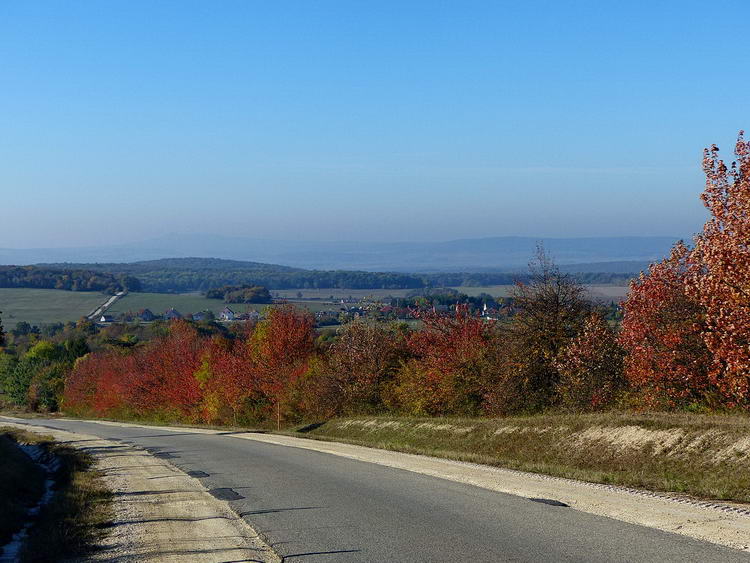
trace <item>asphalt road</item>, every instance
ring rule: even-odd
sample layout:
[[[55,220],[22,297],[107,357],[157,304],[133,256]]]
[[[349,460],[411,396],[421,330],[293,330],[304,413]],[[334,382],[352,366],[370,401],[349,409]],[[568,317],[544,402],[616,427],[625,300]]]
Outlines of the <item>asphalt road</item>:
[[[235,438],[229,433],[222,435],[169,432],[157,429],[110,426],[90,422],[31,419],[29,423],[119,440],[148,449],[187,472],[196,472],[203,484],[230,503],[286,560],[312,562],[461,562],[654,561],[749,562],[747,554],[680,536],[580,512],[567,507],[554,506],[433,477],[323,453]]]

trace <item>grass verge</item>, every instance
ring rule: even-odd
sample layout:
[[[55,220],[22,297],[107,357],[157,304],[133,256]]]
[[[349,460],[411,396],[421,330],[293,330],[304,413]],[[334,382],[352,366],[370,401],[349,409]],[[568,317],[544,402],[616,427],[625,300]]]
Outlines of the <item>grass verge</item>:
[[[105,533],[106,524],[111,521],[111,493],[105,486],[100,473],[93,468],[92,459],[89,455],[64,444],[55,443],[50,437],[8,427],[0,428],[1,443],[12,446],[16,453],[26,457],[14,444],[19,443],[34,444],[44,448],[59,459],[60,465],[54,476],[54,495],[50,503],[44,506],[29,533],[20,555],[22,562],[54,561],[72,557],[79,557],[91,552],[98,538]],[[3,463],[0,469],[7,468],[14,482],[23,482],[29,474],[39,470],[38,466],[18,463],[11,466]],[[16,530],[24,520],[23,516],[15,521]]]
[[[478,463],[594,482],[620,485],[665,492],[681,493],[703,498],[750,502],[750,417],[728,415],[603,413],[582,415],[544,415],[498,419],[447,419],[392,417],[364,417],[342,418],[300,428],[290,434],[302,437],[341,442]]]

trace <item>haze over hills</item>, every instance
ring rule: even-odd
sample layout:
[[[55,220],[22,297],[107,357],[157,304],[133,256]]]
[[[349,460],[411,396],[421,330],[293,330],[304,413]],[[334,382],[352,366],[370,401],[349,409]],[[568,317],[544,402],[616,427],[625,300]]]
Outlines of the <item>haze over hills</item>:
[[[271,240],[203,234],[175,234],[140,242],[114,246],[98,246],[71,248],[0,249],[0,264],[62,263],[67,262],[103,262],[107,263],[130,262],[164,258],[207,257],[278,264],[299,268],[409,272],[516,271],[525,268],[538,242],[542,242],[557,263],[569,270],[587,271],[608,272],[638,272],[650,262],[665,256],[678,237],[606,237],[572,238],[497,237],[436,242],[411,242],[299,241]]]

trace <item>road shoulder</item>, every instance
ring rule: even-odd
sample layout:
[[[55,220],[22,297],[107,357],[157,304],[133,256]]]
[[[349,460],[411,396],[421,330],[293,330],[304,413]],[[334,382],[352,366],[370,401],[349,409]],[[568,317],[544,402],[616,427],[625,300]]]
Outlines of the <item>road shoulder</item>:
[[[248,432],[227,432],[208,428],[156,426],[119,422],[91,420],[87,422],[111,426],[157,429],[167,432],[172,432],[221,435],[225,439],[245,439],[287,447],[301,448],[427,475],[522,497],[559,501],[579,511],[686,536],[750,553],[750,510],[745,506],[732,506],[725,503],[699,501],[694,499],[581,481],[440,458],[399,452],[337,442],[316,440],[283,435]]]
[[[2,424],[51,435],[57,441],[83,450],[94,457],[107,485],[113,493],[114,518],[110,532],[102,541],[97,552],[86,561],[190,562],[238,561],[276,562],[280,560],[248,524],[230,509],[226,503],[215,498],[196,480],[165,461],[141,449],[91,435],[57,430],[29,423],[17,424],[4,419]]]

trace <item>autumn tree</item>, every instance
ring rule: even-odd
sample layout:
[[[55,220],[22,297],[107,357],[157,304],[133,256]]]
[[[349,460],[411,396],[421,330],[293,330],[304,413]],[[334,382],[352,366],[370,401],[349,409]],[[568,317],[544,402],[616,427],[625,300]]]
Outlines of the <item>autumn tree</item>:
[[[712,355],[711,378],[731,405],[750,405],[750,142],[746,142],[741,131],[735,149],[736,161],[728,166],[719,158],[719,148],[715,145],[704,151],[703,167],[706,175],[706,186],[701,198],[711,215],[702,232],[696,239],[688,285],[689,294],[702,306],[706,313],[704,339]]]
[[[325,380],[317,383],[321,391],[325,385],[325,391],[317,400],[327,403],[328,409],[337,414],[349,414],[373,412],[381,408],[384,389],[393,378],[401,363],[409,355],[405,331],[398,327],[358,320],[346,325],[340,331],[336,339],[329,349],[325,373],[319,376]]]
[[[516,411],[538,411],[553,404],[555,393],[560,377],[555,360],[571,339],[579,334],[591,312],[592,306],[586,297],[584,288],[569,275],[560,271],[540,244],[534,259],[529,265],[529,277],[527,282],[517,283],[513,294],[514,306],[517,312],[504,332],[504,344],[507,356],[488,404],[490,412],[500,414]]]
[[[206,421],[224,421],[224,411],[231,413],[231,421],[235,425],[241,422],[253,422],[257,418],[253,412],[253,403],[258,401],[260,397],[257,372],[253,368],[249,353],[247,351],[248,341],[241,337],[233,340],[218,336],[214,336],[207,345],[201,360],[201,366],[195,375],[201,385],[203,393],[203,415]]]
[[[673,248],[669,258],[651,265],[647,273],[642,273],[638,279],[631,281],[629,292],[623,304],[624,311],[620,341],[627,353],[625,361],[625,373],[633,388],[641,390],[645,401],[652,406],[675,406],[704,400],[710,386],[708,375],[710,355],[703,338],[705,318],[704,308],[688,291],[688,269],[692,254],[684,243],[678,242]]]
[[[586,321],[580,334],[573,338],[557,357],[554,364],[559,373],[559,380],[555,389],[557,397],[556,402],[563,407],[571,410],[584,411],[597,410],[610,406],[626,386],[623,370],[624,351],[619,345],[615,331],[599,313],[593,313]]]
[[[397,390],[401,403],[413,414],[452,415],[475,415],[480,412],[486,391],[496,367],[495,356],[497,349],[496,333],[494,323],[473,315],[466,305],[455,305],[453,313],[448,315],[429,310],[419,312],[417,316],[423,322],[423,328],[410,334],[408,344],[414,358],[400,375]],[[430,401],[424,401],[423,394],[426,390],[430,396]],[[415,405],[423,405],[423,412],[419,413]]]
[[[306,371],[314,349],[314,317],[308,312],[287,305],[268,310],[266,318],[257,325],[250,338],[248,347],[252,368],[256,373],[258,387],[272,406],[277,417],[284,415],[282,406],[290,398],[289,393],[293,385]]]

